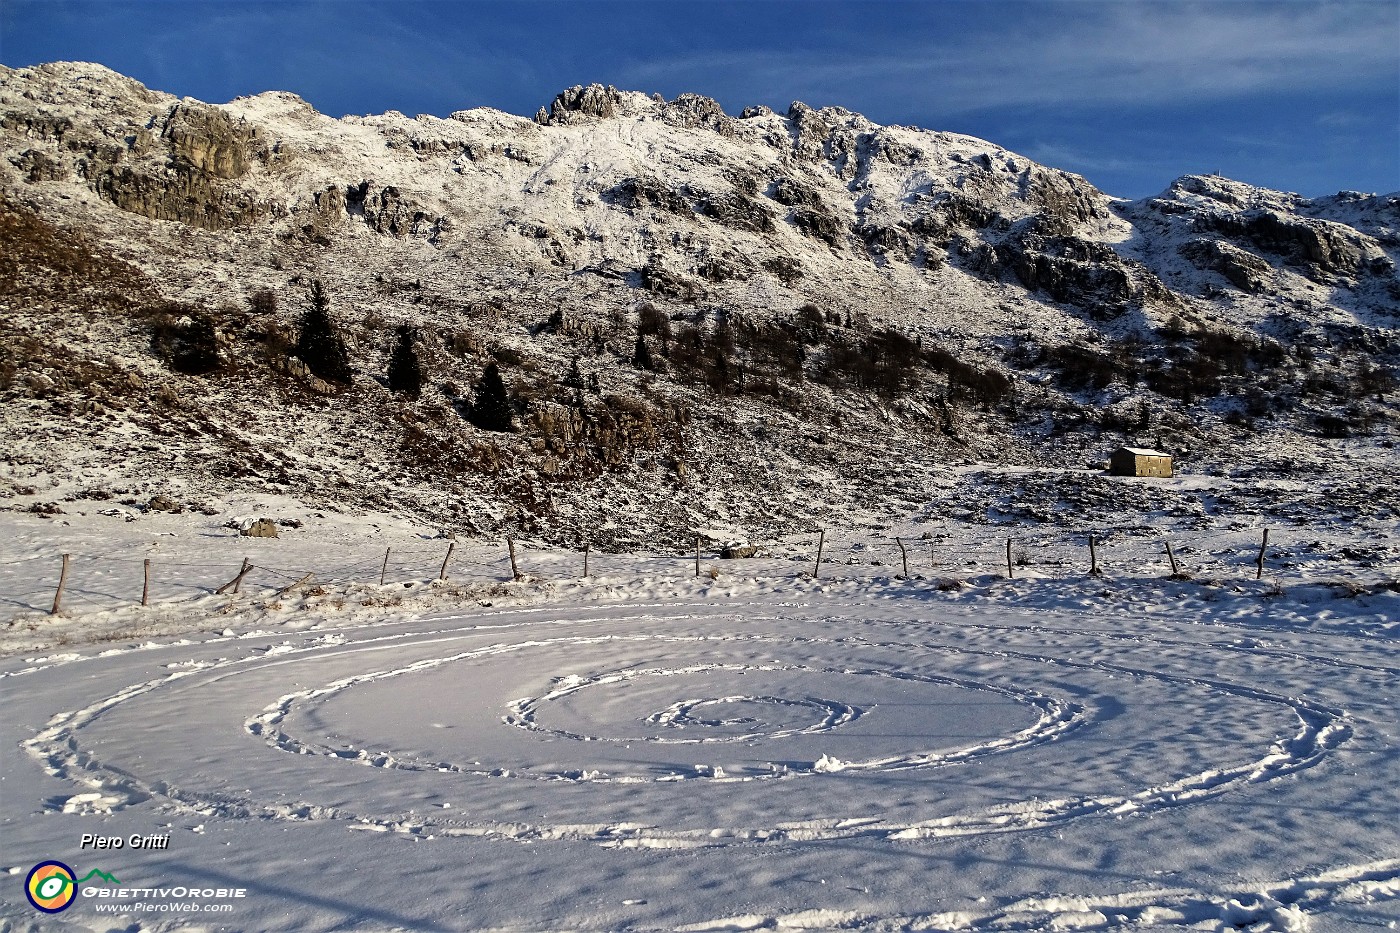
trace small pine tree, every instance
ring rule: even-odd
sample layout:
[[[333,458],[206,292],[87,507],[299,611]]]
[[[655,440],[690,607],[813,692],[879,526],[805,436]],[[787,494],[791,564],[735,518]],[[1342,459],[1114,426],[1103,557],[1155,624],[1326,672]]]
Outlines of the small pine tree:
[[[571,363],[570,370],[563,380],[563,384],[567,387],[577,390],[581,390],[585,387],[584,378],[580,366],[578,357],[574,357]]]
[[[423,379],[422,371],[415,347],[417,333],[415,329],[407,325],[400,325],[397,329],[396,341],[390,360],[387,374],[388,386],[391,391],[403,394],[415,399],[420,396]]]
[[[514,414],[508,391],[496,363],[492,362],[486,367],[480,380],[474,388],[474,397],[469,413],[469,419],[473,425],[484,430],[506,432],[515,431]]]
[[[329,382],[348,384],[352,381],[352,374],[345,345],[329,313],[329,298],[322,283],[318,280],[312,283],[310,291],[310,306],[302,318],[296,349],[296,354],[310,369],[315,375]]]
[[[655,364],[649,348],[644,337],[639,335],[636,340],[633,359],[633,365],[641,369],[650,371],[655,369]]]

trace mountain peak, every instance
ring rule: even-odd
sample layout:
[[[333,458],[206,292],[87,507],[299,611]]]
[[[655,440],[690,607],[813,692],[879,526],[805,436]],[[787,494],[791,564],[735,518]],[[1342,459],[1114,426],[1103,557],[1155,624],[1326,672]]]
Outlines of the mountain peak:
[[[5,364],[6,406],[49,419],[93,403],[118,410],[131,431],[164,430],[165,404],[210,421],[188,469],[310,493],[366,464],[398,485],[363,491],[482,530],[528,529],[566,538],[629,513],[653,540],[677,541],[724,510],[773,529],[867,510],[936,477],[949,457],[1008,463],[1082,463],[1109,438],[1228,459],[1266,434],[1290,445],[1315,433],[1372,430],[1394,416],[1384,371],[1398,362],[1400,215],[1393,199],[1342,197],[1312,201],[1208,175],[1184,175],[1157,199],[1114,201],[1083,179],[970,136],[875,124],[845,107],[749,108],[736,118],[703,94],[671,99],[594,83],[565,89],[533,121],[482,107],[443,119],[395,114],[332,120],[290,93],[270,92],[216,106],[156,93],[99,65],[60,63],[0,73],[0,187],[13,254],[1,318],[24,331]],[[358,375],[345,391],[309,378],[289,352],[309,286],[324,281]],[[422,399],[396,399],[380,381],[386,336],[401,326],[419,334],[425,379]],[[520,433],[488,431],[473,423],[473,386],[489,363],[499,367]],[[813,478],[821,494],[773,505],[772,486]],[[1292,364],[1322,352],[1330,365],[1300,390]],[[84,361],[114,359],[138,378],[97,378]],[[108,457],[160,472],[169,462],[110,447]],[[287,422],[311,425],[306,436],[284,434]],[[265,453],[271,436],[290,453]]]

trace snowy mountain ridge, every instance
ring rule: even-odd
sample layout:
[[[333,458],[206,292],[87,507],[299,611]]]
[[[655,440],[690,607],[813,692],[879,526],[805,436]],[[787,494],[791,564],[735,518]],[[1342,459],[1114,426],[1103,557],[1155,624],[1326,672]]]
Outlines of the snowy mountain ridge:
[[[870,521],[959,502],[986,520],[1034,512],[1059,492],[996,479],[1006,466],[1085,467],[1121,443],[1170,447],[1185,470],[1225,473],[1245,464],[1277,479],[1323,475],[1344,462],[1350,479],[1393,456],[1400,305],[1400,196],[1350,193],[1311,200],[1214,176],[1184,175],[1159,196],[1131,202],[975,137],[873,123],[841,107],[751,108],[734,117],[698,94],[665,99],[596,85],[566,90],[532,119],[483,108],[436,116],[325,117],[292,93],[270,92],[216,106],[159,93],[95,64],[58,63],[0,72],[0,181],[7,258],[0,260],[0,345],[12,508],[28,508],[100,484],[144,500],[161,492],[194,505],[205,490],[238,488],[403,512],[452,531],[514,532],[620,548],[683,542],[699,527],[757,540],[827,521]],[[324,281],[355,377],[342,387],[315,376],[296,355],[296,333],[312,280]],[[426,382],[418,399],[391,391],[383,378],[397,325],[413,328]],[[517,431],[485,431],[472,416],[487,363],[505,376]],[[1119,505],[1108,479],[1099,484],[1070,522],[1100,521]],[[179,349],[208,331],[214,363],[194,373]],[[1189,493],[1163,489],[1129,511],[1168,510]],[[1394,494],[1345,491],[1394,515]]]

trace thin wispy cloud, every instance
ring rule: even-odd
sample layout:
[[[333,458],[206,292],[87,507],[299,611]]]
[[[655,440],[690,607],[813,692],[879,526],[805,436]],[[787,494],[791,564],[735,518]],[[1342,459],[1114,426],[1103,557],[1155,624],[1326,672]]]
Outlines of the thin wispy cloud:
[[[911,23],[912,37],[889,37],[853,48],[743,48],[642,62],[625,69],[623,79],[639,86],[688,80],[765,86],[840,100],[863,88],[934,104],[946,114],[1010,105],[1103,103],[1135,105],[1214,100],[1262,91],[1325,90],[1395,78],[1400,72],[1400,7],[1390,4],[1214,4],[1061,2],[1011,6],[1007,20],[970,22],[959,28],[922,32]]]

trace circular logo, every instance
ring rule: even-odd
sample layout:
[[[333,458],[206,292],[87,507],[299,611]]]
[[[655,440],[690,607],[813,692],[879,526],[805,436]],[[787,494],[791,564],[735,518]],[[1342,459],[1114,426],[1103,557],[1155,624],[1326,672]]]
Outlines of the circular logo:
[[[60,861],[48,860],[35,865],[28,874],[26,881],[26,896],[33,907],[42,912],[49,913],[58,913],[70,906],[75,899],[77,892],[74,872],[70,867]]]

